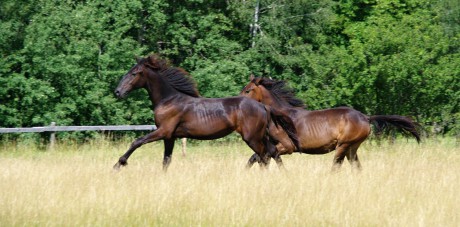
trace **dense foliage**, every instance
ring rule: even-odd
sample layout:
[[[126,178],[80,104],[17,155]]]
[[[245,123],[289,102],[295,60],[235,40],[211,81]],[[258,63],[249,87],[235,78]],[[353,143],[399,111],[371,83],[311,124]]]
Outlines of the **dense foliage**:
[[[367,114],[393,114],[414,116],[432,131],[444,134],[460,134],[460,3],[456,0],[429,1],[425,0],[232,0],[227,1],[207,0],[182,1],[178,0],[97,0],[76,1],[44,0],[1,0],[0,5],[0,127],[23,127],[48,125],[53,121],[60,125],[147,124],[153,124],[152,112],[144,91],[133,92],[126,100],[116,100],[113,93],[119,79],[135,62],[134,56],[144,56],[151,53],[160,53],[171,60],[173,64],[189,71],[197,82],[201,94],[206,97],[223,97],[237,95],[252,74],[287,80],[312,110],[343,105],[351,106]]]

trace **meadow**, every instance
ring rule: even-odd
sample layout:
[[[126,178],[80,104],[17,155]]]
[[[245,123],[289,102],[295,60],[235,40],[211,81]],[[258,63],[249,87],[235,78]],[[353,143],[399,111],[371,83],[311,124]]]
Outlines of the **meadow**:
[[[186,157],[180,153],[180,142],[176,144],[171,165],[167,172],[162,171],[163,144],[158,142],[146,145],[137,150],[128,161],[129,165],[118,172],[112,170],[113,165],[128,147],[131,141],[123,140],[115,143],[105,139],[99,139],[82,144],[70,143],[58,143],[53,150],[45,150],[33,144],[21,143],[5,143],[0,148],[0,226],[457,226],[460,221],[460,151],[454,139],[429,139],[419,144],[412,140],[400,139],[394,143],[370,141],[365,142],[358,152],[364,169],[359,173],[354,173],[346,160],[338,173],[330,173],[333,154],[319,155],[295,154],[283,157],[286,170],[280,170],[273,161],[267,171],[256,165],[248,171],[244,167],[252,152],[243,142],[205,142],[188,145]]]

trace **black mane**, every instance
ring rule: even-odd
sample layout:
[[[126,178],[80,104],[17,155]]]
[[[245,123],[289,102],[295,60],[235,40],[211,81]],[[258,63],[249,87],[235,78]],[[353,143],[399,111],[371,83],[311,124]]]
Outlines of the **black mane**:
[[[174,88],[178,91],[185,94],[189,95],[193,97],[200,97],[195,81],[192,78],[184,69],[177,67],[172,67],[167,60],[161,58],[156,55],[150,55],[149,57],[142,59],[142,63],[146,66],[152,69],[157,70],[161,73],[158,73]]]
[[[262,85],[267,89],[267,90],[271,92],[276,99],[286,102],[290,105],[294,107],[301,107],[305,108],[306,106],[303,102],[303,101],[296,97],[295,96],[294,91],[286,86],[286,82],[284,81],[278,81],[263,77],[255,84]],[[258,80],[258,78],[253,79],[253,83],[254,82]]]

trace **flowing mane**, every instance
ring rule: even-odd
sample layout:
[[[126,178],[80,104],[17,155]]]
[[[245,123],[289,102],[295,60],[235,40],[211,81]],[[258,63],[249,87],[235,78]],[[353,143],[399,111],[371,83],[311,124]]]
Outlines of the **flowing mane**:
[[[294,107],[301,107],[305,108],[306,106],[303,102],[303,101],[295,97],[295,95],[292,89],[288,88],[285,81],[278,81],[263,77],[261,78],[256,78],[251,81],[258,85],[263,85],[267,90],[271,92],[276,99],[286,102],[290,105]]]
[[[174,88],[178,91],[185,94],[189,95],[193,97],[201,97],[197,89],[196,84],[188,72],[181,68],[177,67],[172,67],[167,60],[163,59],[156,55],[151,55],[146,58],[140,60],[142,64],[152,69],[158,70],[160,75]]]

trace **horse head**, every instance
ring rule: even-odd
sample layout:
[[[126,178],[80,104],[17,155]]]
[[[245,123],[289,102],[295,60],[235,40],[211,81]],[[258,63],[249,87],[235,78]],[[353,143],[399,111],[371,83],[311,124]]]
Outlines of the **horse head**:
[[[157,58],[158,57],[153,55],[145,58],[136,58],[137,63],[123,76],[118,85],[115,91],[115,95],[119,98],[124,98],[130,91],[145,87],[148,79],[146,75],[147,74],[146,70],[150,69],[151,70],[157,70],[161,67]]]
[[[263,97],[261,88],[259,86],[260,80],[263,78],[259,77],[254,77],[254,75],[251,75],[250,78],[250,82],[244,87],[240,93],[240,95],[253,99],[259,102],[262,102],[262,97]]]
[[[145,78],[143,74],[144,70],[144,66],[143,61],[144,63],[145,59],[136,57],[136,59],[137,63],[123,76],[118,85],[115,91],[115,95],[119,98],[124,98],[131,91],[142,87],[145,86]]]

